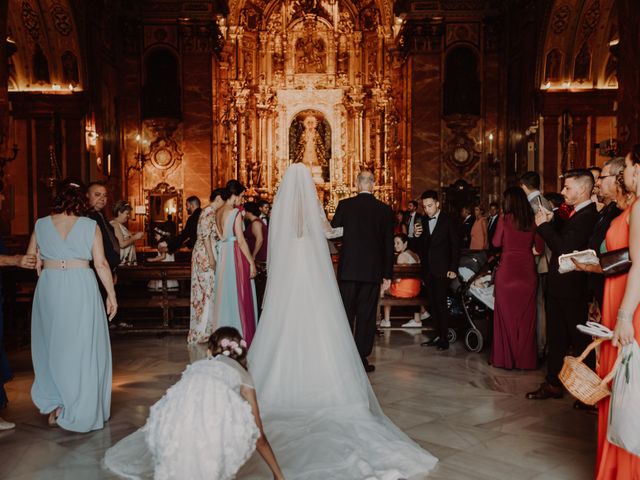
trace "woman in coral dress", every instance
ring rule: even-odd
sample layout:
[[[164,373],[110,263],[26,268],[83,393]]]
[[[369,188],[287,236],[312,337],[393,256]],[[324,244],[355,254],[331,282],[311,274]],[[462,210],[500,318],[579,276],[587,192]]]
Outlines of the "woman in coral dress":
[[[598,370],[599,376],[605,377],[614,366],[618,353],[617,343],[624,344],[629,343],[634,337],[636,342],[640,343],[640,311],[638,304],[640,293],[640,265],[636,256],[640,242],[640,202],[636,201],[612,222],[606,236],[606,247],[607,251],[630,247],[630,256],[634,266],[628,274],[609,277],[605,282],[602,318],[603,325],[615,330],[613,342],[604,342],[601,347]],[[598,436],[596,474],[597,480],[640,480],[640,457],[612,444],[607,441],[607,432],[610,398],[599,401]],[[629,154],[625,160],[624,183],[627,191],[635,192],[636,196],[640,193],[640,159],[637,155]]]

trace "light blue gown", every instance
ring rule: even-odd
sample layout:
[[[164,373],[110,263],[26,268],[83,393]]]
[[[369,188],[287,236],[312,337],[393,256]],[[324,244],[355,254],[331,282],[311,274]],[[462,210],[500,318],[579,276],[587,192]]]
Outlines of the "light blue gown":
[[[57,421],[63,429],[78,432],[85,432],[102,428],[110,415],[112,372],[110,342],[105,308],[99,290],[96,275],[91,268],[43,269],[37,284],[32,309],[31,347],[35,376],[31,394],[35,404],[44,415],[61,406],[63,410]],[[37,243],[43,260],[91,260],[96,227],[96,222],[88,218],[79,217],[64,241],[49,216],[36,221],[35,231]]]

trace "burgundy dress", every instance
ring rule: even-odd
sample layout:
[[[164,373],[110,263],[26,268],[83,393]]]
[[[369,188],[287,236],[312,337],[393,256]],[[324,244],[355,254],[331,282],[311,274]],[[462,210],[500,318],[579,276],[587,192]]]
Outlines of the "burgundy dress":
[[[493,246],[502,248],[502,255],[496,272],[494,288],[495,298],[493,344],[490,359],[492,366],[503,368],[535,369],[537,365],[536,307],[538,277],[532,248],[534,244],[538,252],[544,252],[544,242],[540,236],[536,235],[532,224],[531,231],[518,231],[511,215],[499,217],[493,240]]]
[[[263,242],[260,248],[256,254],[255,261],[260,262],[267,262],[268,236],[268,227],[259,219],[254,219],[253,222],[249,223],[244,233],[250,251],[253,252],[256,242],[256,238],[253,233],[252,229],[253,223],[258,222],[262,229]]]

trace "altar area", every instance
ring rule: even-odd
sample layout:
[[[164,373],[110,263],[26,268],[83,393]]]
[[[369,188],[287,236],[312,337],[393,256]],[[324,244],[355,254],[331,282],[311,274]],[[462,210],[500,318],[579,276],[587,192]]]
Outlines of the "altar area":
[[[198,53],[211,48],[211,91],[204,85],[195,86],[196,77],[203,74],[202,55],[185,80],[183,108],[201,113],[179,118],[164,114],[143,114],[138,128],[124,140],[127,168],[124,183],[130,203],[148,212],[149,198],[160,187],[173,187],[182,199],[194,194],[207,198],[210,190],[235,177],[248,188],[248,197],[272,200],[287,166],[296,161],[303,162],[311,169],[319,195],[328,214],[333,213],[339,200],[356,193],[356,176],[363,169],[373,171],[376,181],[376,196],[389,203],[400,205],[410,197],[410,162],[407,155],[408,137],[403,111],[406,96],[401,92],[405,66],[397,43],[399,34],[389,2],[374,2],[364,6],[348,0],[292,0],[254,1],[239,0],[230,2],[228,15],[217,19],[218,40],[204,39],[211,34],[186,25],[180,32],[183,51]],[[160,51],[161,45],[172,42],[171,29],[149,25],[144,27],[149,51]],[[160,84],[149,89],[171,99],[171,88]],[[147,85],[160,79],[147,73]]]

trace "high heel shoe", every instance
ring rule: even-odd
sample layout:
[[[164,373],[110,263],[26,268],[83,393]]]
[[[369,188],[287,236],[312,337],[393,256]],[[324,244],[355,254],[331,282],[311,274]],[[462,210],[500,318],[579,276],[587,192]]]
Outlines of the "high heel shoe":
[[[57,419],[61,412],[61,408],[57,408],[49,414],[48,421],[48,425],[53,428],[59,426],[57,422]]]

